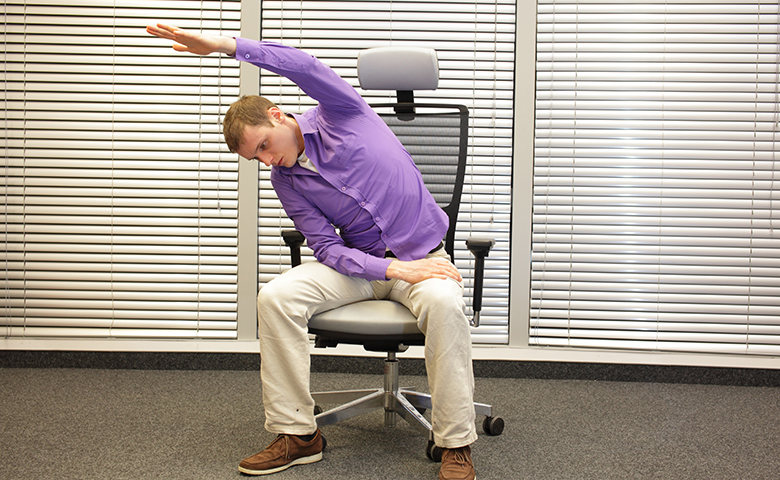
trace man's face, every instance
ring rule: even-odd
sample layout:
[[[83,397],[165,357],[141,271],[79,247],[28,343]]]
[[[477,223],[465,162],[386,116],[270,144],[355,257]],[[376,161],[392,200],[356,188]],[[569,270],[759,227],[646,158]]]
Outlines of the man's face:
[[[269,111],[269,117],[273,126],[245,126],[242,141],[239,146],[238,153],[245,158],[252,160],[257,160],[267,166],[280,166],[290,168],[296,163],[301,150],[297,137],[297,124],[290,118],[286,116],[277,107],[272,107]]]

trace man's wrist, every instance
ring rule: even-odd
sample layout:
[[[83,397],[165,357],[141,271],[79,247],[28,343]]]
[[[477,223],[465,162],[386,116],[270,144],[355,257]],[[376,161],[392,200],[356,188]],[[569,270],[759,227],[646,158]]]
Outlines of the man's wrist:
[[[397,278],[398,273],[398,269],[397,269],[399,262],[398,260],[392,260],[388,266],[386,272],[386,278],[388,279]]]
[[[234,56],[236,52],[237,46],[235,38],[231,37],[220,37],[220,43],[216,51],[230,56]]]

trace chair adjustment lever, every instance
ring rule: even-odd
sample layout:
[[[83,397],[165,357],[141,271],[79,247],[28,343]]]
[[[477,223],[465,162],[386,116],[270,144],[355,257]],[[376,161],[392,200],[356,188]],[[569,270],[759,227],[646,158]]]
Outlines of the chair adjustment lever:
[[[495,244],[495,240],[490,238],[478,238],[474,237],[466,240],[466,245],[475,257],[474,289],[472,307],[474,314],[469,323],[473,327],[479,327],[480,323],[480,314],[482,305],[484,270],[484,259],[488,256],[489,252]]]

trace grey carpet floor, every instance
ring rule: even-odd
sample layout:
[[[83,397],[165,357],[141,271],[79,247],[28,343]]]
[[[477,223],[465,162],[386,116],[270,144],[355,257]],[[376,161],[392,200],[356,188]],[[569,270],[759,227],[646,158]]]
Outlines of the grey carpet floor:
[[[506,421],[503,436],[485,436],[478,417],[480,438],[473,447],[478,479],[775,479],[780,478],[780,388],[561,380],[477,378],[477,401],[492,403],[496,413]],[[2,459],[0,470],[1,479],[247,479],[237,471],[237,462],[263,448],[273,437],[264,430],[259,373],[247,371],[202,371],[0,368],[0,394],[4,404],[0,416]],[[438,466],[425,457],[426,439],[402,422],[390,429],[383,425],[383,413],[375,412],[323,429],[329,444],[322,462],[296,467],[269,477],[278,480],[305,479],[437,479]],[[325,373],[313,373],[312,388],[319,390],[375,387],[381,384],[381,376]],[[427,390],[424,376],[404,376],[401,384]]]

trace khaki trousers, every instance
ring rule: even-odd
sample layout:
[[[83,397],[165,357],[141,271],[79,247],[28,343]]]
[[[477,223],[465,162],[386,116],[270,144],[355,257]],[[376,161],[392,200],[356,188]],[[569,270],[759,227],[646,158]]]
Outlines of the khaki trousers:
[[[432,401],[432,427],[436,444],[443,448],[455,448],[471,444],[477,439],[473,402],[474,382],[472,365],[470,328],[464,313],[463,285],[455,280],[431,279],[412,285],[400,280],[372,281],[347,276],[317,262],[307,262],[286,272],[265,285],[257,296],[264,406],[266,414],[266,428],[270,433],[305,435],[313,433],[317,429],[313,411],[314,403],[310,393],[310,345],[307,327],[308,320],[315,314],[358,301],[372,299],[388,299],[404,304],[418,319],[418,327],[426,335],[425,360]],[[450,258],[442,248],[428,256]]]

